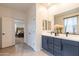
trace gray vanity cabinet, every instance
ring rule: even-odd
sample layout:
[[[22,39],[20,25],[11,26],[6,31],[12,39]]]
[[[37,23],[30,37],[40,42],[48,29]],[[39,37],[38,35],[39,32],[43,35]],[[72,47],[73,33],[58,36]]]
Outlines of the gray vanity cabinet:
[[[52,37],[48,37],[48,52],[52,53],[53,55],[53,48],[54,50],[53,45],[54,47],[53,42],[53,38]]]
[[[47,40],[47,36],[42,36],[42,48],[46,50],[48,50],[48,46],[47,42],[48,42]]]
[[[51,37],[46,36],[42,36],[42,48],[49,52],[53,54],[53,38]]]
[[[79,54],[79,48],[78,44],[79,44],[78,42],[66,40],[62,40],[63,48],[62,46],[63,50],[63,53],[62,51],[63,56],[78,56]]]
[[[53,36],[54,42],[54,55],[59,56],[63,55],[62,54],[62,50],[61,39],[57,38],[54,38]]]
[[[56,56],[79,56],[79,42],[69,40],[57,38],[48,36],[42,36],[42,48]]]

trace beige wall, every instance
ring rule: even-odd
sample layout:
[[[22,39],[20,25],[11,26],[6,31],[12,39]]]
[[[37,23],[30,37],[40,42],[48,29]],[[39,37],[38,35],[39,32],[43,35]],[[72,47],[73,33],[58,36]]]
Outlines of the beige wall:
[[[35,44],[36,36],[36,4],[34,4],[30,7],[32,8],[28,11],[27,20],[25,20],[26,24],[25,22],[25,31],[26,29],[25,33],[25,37],[24,42],[30,46],[36,51],[36,42]]]
[[[9,8],[2,6],[0,6],[0,16],[4,16],[11,17],[17,19],[22,19],[20,20],[26,19],[27,14],[24,13],[20,11],[15,9]],[[27,12],[28,12],[28,11],[27,10]]]
[[[56,24],[64,25],[64,18],[73,16],[78,15],[79,15],[79,9],[79,8],[78,8],[71,10],[57,15],[56,16],[55,14],[54,21],[55,19],[54,24]],[[79,35],[79,25],[77,28],[77,32]],[[79,24],[79,16],[78,17],[78,26]],[[64,28],[63,31],[64,33]]]

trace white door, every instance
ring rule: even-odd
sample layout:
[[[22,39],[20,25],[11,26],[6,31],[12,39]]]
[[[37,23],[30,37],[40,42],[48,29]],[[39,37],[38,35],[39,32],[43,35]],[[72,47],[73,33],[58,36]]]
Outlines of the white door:
[[[2,48],[8,47],[14,45],[15,43],[15,34],[13,33],[15,33],[14,20],[12,18],[8,17],[2,17]]]

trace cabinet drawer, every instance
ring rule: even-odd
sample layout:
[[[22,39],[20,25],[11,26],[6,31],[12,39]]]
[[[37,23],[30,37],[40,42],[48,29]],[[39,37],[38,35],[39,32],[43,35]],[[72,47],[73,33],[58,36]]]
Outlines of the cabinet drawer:
[[[53,37],[46,37],[50,40],[48,41],[52,41],[53,43]]]
[[[55,45],[60,47],[61,45],[61,43],[54,42],[54,46]]]
[[[67,44],[63,44],[63,55],[66,56],[78,56],[79,54],[79,47],[74,46]]]
[[[49,44],[53,44],[53,38],[52,37],[48,37],[48,42]]]
[[[53,44],[53,40],[48,40],[48,44]]]
[[[63,47],[59,46],[54,45],[54,49],[58,50],[62,50],[62,48]]]
[[[61,39],[55,38],[54,39],[54,45],[62,46],[61,45]]]
[[[54,48],[53,45],[48,45],[48,49],[53,49]]]
[[[68,40],[62,40],[63,45],[64,44],[67,44],[75,46],[79,46],[79,42]]]
[[[61,51],[54,50],[54,52],[53,52],[55,56],[62,56],[62,55]]]

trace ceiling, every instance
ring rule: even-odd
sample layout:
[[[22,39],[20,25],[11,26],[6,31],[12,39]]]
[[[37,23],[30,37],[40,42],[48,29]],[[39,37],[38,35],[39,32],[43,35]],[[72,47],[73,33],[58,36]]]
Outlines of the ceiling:
[[[34,3],[0,3],[0,6],[2,6],[15,9],[18,10],[25,12],[26,12],[30,9],[33,4]]]
[[[79,3],[52,3],[48,4],[47,2],[47,4],[45,3],[43,4],[39,4],[42,6],[46,8],[47,12],[47,13],[55,15],[57,14],[61,14],[60,13],[68,11],[79,7]]]
[[[55,5],[59,5],[59,3],[40,3],[41,6],[48,8]]]

